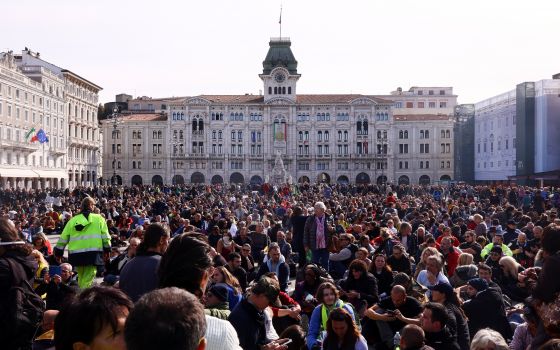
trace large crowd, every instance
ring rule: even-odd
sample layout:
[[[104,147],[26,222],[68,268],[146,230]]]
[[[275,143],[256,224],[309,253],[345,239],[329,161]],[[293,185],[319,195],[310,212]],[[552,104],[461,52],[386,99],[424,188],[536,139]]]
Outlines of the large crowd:
[[[145,186],[105,186],[67,190],[0,190],[0,349],[73,349],[71,350],[218,349],[272,350],[297,349],[504,350],[560,349],[560,192],[552,187],[537,188],[511,185],[479,186],[455,184],[433,186],[316,184],[247,186],[217,185]]]

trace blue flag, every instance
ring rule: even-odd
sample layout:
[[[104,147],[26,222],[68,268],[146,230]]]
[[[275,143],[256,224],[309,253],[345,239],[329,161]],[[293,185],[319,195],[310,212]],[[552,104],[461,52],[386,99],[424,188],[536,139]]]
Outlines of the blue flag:
[[[37,136],[36,134],[38,140],[41,144],[47,142],[49,142],[48,137],[47,138],[46,134],[43,129],[41,129],[37,132]]]

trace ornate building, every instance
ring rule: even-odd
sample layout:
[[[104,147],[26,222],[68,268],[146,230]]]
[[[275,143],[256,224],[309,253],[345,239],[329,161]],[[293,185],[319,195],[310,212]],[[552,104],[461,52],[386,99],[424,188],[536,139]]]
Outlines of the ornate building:
[[[279,162],[276,155],[280,154],[284,170],[293,181],[306,182],[380,183],[391,182],[425,183],[453,178],[452,112],[456,99],[451,88],[433,88],[444,95],[421,97],[426,99],[426,109],[418,103],[413,109],[395,106],[402,99],[417,101],[419,97],[406,94],[381,96],[352,94],[317,95],[297,94],[297,83],[300,76],[289,38],[272,38],[260,77],[263,83],[264,95],[202,95],[191,97],[164,99],[141,98],[128,100],[128,109],[117,125],[110,119],[103,121],[104,147],[104,178],[127,184],[172,183],[258,183],[272,179],[273,170]],[[406,141],[398,142],[399,133],[406,130],[408,135]],[[411,144],[405,153],[399,155],[400,145],[406,143]],[[406,168],[402,168],[403,161],[409,163]],[[437,153],[442,143],[443,153]],[[432,100],[438,105],[430,108]],[[440,140],[440,134],[446,141]]]
[[[2,146],[0,150],[0,187],[44,188],[49,187],[60,188],[73,187],[77,185],[93,185],[101,171],[98,151],[101,143],[97,117],[98,92],[101,88],[76,74],[41,59],[39,54],[26,48],[20,55],[11,52],[0,53],[0,141]],[[41,143],[29,139],[41,129],[48,140]]]

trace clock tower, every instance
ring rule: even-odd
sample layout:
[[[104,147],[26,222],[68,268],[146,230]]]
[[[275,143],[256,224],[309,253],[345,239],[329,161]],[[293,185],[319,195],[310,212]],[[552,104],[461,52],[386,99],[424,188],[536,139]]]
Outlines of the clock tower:
[[[297,73],[297,62],[290,48],[291,42],[289,38],[283,37],[281,38],[271,38],[269,44],[269,49],[266,57],[263,63],[263,73],[258,76],[263,80],[264,88],[264,102],[274,99],[279,98],[284,98],[296,102],[296,84],[301,75]]]

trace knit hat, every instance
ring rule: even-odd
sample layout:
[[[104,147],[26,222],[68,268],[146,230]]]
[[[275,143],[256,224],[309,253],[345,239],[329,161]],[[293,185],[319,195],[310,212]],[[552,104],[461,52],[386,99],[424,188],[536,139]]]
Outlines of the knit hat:
[[[497,253],[501,255],[503,254],[503,250],[501,246],[495,245],[491,248],[490,253]]]
[[[466,283],[478,291],[483,291],[489,288],[488,282],[485,280],[481,278],[474,278],[470,280]]]
[[[228,291],[226,287],[222,284],[216,284],[209,289],[210,294],[211,293],[223,302],[227,301],[228,299]]]

